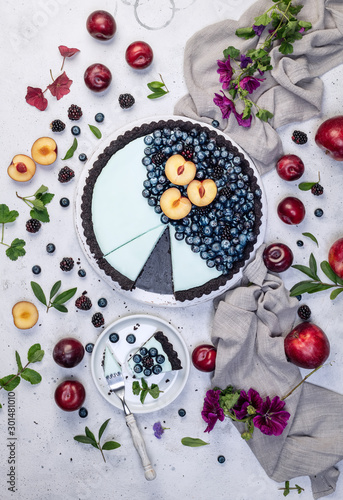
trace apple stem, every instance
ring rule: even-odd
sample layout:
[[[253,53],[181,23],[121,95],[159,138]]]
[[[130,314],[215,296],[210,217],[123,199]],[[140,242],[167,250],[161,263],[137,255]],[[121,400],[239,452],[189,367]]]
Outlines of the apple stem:
[[[300,383],[299,383],[290,391],[284,396],[280,399],[283,400],[284,400],[288,397],[301,385],[313,374],[323,366],[324,365],[321,365],[319,366],[313,370],[302,379]]]

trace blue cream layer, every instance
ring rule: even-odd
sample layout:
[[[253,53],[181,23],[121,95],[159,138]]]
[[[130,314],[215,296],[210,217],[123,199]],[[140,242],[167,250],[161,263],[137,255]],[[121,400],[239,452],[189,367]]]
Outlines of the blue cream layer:
[[[168,372],[172,371],[172,367],[167,355],[164,351],[160,342],[157,341],[153,335],[137,350],[135,354],[139,354],[140,349],[143,347],[148,350],[152,348],[156,348],[158,352],[158,355],[162,354],[165,358],[165,361],[160,365],[162,369],[162,373]],[[128,365],[131,370],[133,375],[137,378],[140,378],[145,376],[143,372],[137,374],[134,370],[134,366],[138,363],[133,362],[133,356],[128,361]]]

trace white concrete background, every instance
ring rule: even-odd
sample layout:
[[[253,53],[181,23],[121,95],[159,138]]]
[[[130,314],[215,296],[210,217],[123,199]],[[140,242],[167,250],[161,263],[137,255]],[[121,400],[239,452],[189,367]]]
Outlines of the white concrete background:
[[[87,352],[81,365],[69,371],[56,366],[51,356],[53,348],[59,338],[69,335],[79,338],[83,343],[94,342],[101,332],[91,325],[90,319],[97,306],[87,313],[77,312],[71,301],[66,316],[51,309],[47,315],[32,293],[29,282],[34,278],[46,291],[60,278],[64,289],[77,286],[79,294],[86,289],[94,305],[101,296],[108,298],[108,306],[103,311],[107,324],[124,315],[143,312],[158,315],[176,326],[184,337],[190,352],[197,344],[209,341],[213,314],[212,304],[173,309],[153,307],[124,299],[98,278],[85,260],[74,231],[72,208],[64,209],[58,204],[62,195],[72,199],[77,179],[64,186],[57,181],[57,173],[63,162],[59,161],[49,167],[38,167],[36,175],[29,183],[22,185],[11,180],[5,172],[11,159],[17,153],[29,154],[33,142],[40,136],[49,135],[49,125],[53,119],[60,118],[70,124],[65,114],[70,104],[75,103],[83,108],[78,152],[90,153],[97,142],[86,126],[98,111],[107,115],[101,129],[105,136],[134,120],[154,115],[171,115],[175,104],[186,91],[182,70],[184,45],[188,38],[200,28],[225,18],[237,18],[254,0],[140,0],[104,0],[98,3],[88,0],[2,0],[0,21],[0,44],[2,67],[0,76],[1,116],[0,128],[1,162],[0,202],[20,212],[19,219],[5,228],[5,242],[20,236],[26,240],[26,256],[13,263],[5,257],[5,247],[0,247],[1,283],[1,330],[0,377],[15,370],[15,349],[25,358],[27,350],[33,343],[40,343],[46,352],[44,360],[35,366],[44,378],[40,385],[34,387],[23,381],[16,391],[16,493],[7,490],[7,393],[0,391],[0,401],[4,407],[0,412],[0,498],[34,500],[103,500],[111,498],[172,500],[177,497],[198,500],[214,498],[236,500],[271,500],[284,498],[278,484],[270,480],[230,422],[221,423],[209,436],[203,434],[204,426],[200,413],[205,392],[210,386],[210,376],[192,369],[186,389],[170,406],[158,412],[137,417],[158,476],[151,484],[145,480],[121,412],[106,403],[95,389],[90,372],[90,357]],[[314,134],[321,121],[341,112],[341,88],[342,66],[323,76],[325,91],[321,116],[307,122],[284,127],[280,132],[286,152],[301,155],[307,170],[302,180],[315,181],[319,170],[325,193],[320,199],[298,190],[297,183],[285,183],[272,171],[264,177],[269,209],[266,242],[281,241],[288,243],[295,255],[295,262],[307,264],[310,253],[314,253],[318,262],[327,258],[328,247],[342,234],[342,164],[331,161],[314,145]],[[303,302],[311,306],[313,321],[325,330],[330,339],[332,364],[319,371],[311,381],[342,393],[343,326],[342,295],[332,303],[326,291],[315,296],[303,296]],[[66,74],[74,81],[70,94],[59,101],[50,96],[48,109],[42,113],[25,103],[26,86],[43,87],[50,83],[49,69],[58,76],[61,60],[57,47],[61,44],[79,48],[82,52],[65,63]],[[36,235],[30,235],[24,230],[29,210],[15,195],[16,190],[22,195],[31,195],[43,183],[56,195],[49,208],[51,219]],[[83,382],[87,392],[85,405],[90,413],[82,420],[77,413],[64,413],[54,404],[53,395],[57,384],[71,375]],[[84,26],[89,13],[100,7],[115,14],[118,32],[110,43],[100,43],[91,38]],[[84,432],[85,425],[95,432],[106,418],[112,418],[104,437],[120,441],[122,448],[106,453],[107,463],[103,463],[100,453],[92,447],[76,443],[73,436]],[[276,217],[276,204],[286,195],[297,195],[306,203],[307,217],[300,226],[286,226]],[[99,61],[109,66],[113,74],[112,86],[103,96],[95,95],[83,84],[83,72],[88,65]],[[124,61],[125,49],[133,40],[145,39],[153,47],[155,58],[151,67],[141,72],[131,70]],[[20,331],[13,325],[11,309],[15,302],[25,299],[35,301],[41,314],[38,324],[30,331]],[[156,101],[148,101],[146,83],[158,78],[158,73],[162,74],[171,93]],[[211,445],[201,448],[185,448],[180,441],[185,436],[207,438]],[[136,98],[136,105],[130,110],[121,110],[116,99],[122,92],[131,92]],[[59,271],[59,262],[63,256],[70,256],[82,262],[69,274]],[[309,143],[301,147],[291,142],[291,133],[297,127],[309,134]],[[72,135],[67,130],[62,136],[56,135],[60,152],[64,153],[72,143]],[[299,498],[306,500],[312,499],[309,478],[303,477],[292,480],[306,489]],[[303,277],[299,272],[289,269],[283,276],[288,288]],[[159,420],[168,428],[160,441],[153,436],[152,425]],[[79,175],[83,167],[75,155],[67,164]],[[336,491],[330,498],[337,500],[343,497],[343,483],[340,477]],[[300,235],[306,231],[313,233],[319,241],[319,248],[310,240]],[[56,253],[48,256],[45,247],[48,242],[55,242]],[[35,263],[41,265],[42,273],[36,278],[30,270]],[[88,277],[81,279],[77,275],[78,266],[86,269]],[[325,210],[321,220],[313,216],[316,207]],[[225,455],[226,461],[222,466],[216,461],[219,454]],[[188,412],[184,419],[177,415],[181,406]],[[304,239],[304,248],[298,248],[295,241]]]

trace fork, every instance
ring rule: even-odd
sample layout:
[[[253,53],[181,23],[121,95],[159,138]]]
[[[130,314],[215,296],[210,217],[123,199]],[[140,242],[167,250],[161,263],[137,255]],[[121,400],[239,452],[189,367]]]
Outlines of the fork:
[[[141,459],[146,479],[150,481],[156,478],[156,474],[150,462],[147,452],[144,440],[139,430],[134,416],[128,407],[125,401],[125,385],[124,378],[121,371],[117,371],[105,377],[111,392],[115,393],[122,403],[125,416],[126,423],[130,430],[132,439],[135,447]],[[113,353],[110,346],[111,353]]]

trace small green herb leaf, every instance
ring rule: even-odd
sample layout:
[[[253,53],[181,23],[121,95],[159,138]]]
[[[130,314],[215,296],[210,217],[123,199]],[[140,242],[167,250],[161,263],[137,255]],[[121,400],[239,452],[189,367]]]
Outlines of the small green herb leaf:
[[[61,159],[63,160],[66,160],[71,158],[76,150],[78,146],[78,143],[76,138],[75,137],[72,145],[69,149],[65,155],[65,157]]]
[[[9,375],[4,377],[0,379],[0,386],[7,391],[11,391],[15,389],[19,384],[21,380],[19,376],[16,374],[11,374]]]
[[[54,300],[52,304],[54,306],[62,304],[66,302],[72,298],[75,294],[77,290],[76,286],[75,288],[70,289],[63,292],[57,296]]]
[[[29,368],[25,368],[21,373],[21,377],[25,380],[29,382],[33,385],[40,383],[42,379],[41,375],[36,371]]]
[[[302,232],[302,235],[309,238],[316,243],[319,248],[319,244],[315,236],[312,234],[308,232],[304,232],[303,234]]]
[[[110,420],[110,418],[106,420],[101,426],[98,433],[98,440],[100,441],[101,438]]]
[[[343,288],[336,288],[336,289],[332,291],[330,295],[330,299],[333,300],[341,293],[343,292]]]
[[[150,99],[155,99],[159,98],[168,93],[168,92],[163,89],[158,89],[160,90],[157,90],[153,93],[148,95],[147,97]]]
[[[317,182],[301,182],[298,186],[299,189],[303,191],[307,191],[311,189]]]
[[[157,399],[162,391],[161,392],[157,384],[152,384],[150,389],[149,392],[153,399]]]
[[[147,84],[147,85],[150,90],[153,91],[157,90],[164,86],[164,82],[154,81]]]
[[[262,26],[260,25],[267,26],[271,21],[271,20],[267,13],[265,13],[260,16],[256,17],[254,20],[254,25],[257,26]]]
[[[44,350],[41,349],[41,345],[39,344],[34,344],[29,349],[27,357],[29,362],[32,363],[38,362],[42,360],[44,356]]]
[[[256,114],[257,117],[262,121],[266,122],[274,116],[272,113],[267,110],[263,109],[260,109]]]
[[[95,445],[96,448],[98,448],[95,441],[92,439],[86,436],[82,435],[76,435],[78,436],[74,436],[74,440],[81,443]]]
[[[23,370],[23,368],[20,356],[18,352],[16,351],[15,350],[15,354],[18,370],[19,371]]]
[[[246,39],[254,38],[256,35],[255,31],[251,27],[247,27],[245,28],[241,28],[237,29],[235,33],[238,37]]]
[[[40,198],[39,198],[45,206],[51,202],[55,195],[52,193],[46,193],[42,194]]]
[[[91,131],[95,136],[96,138],[100,139],[102,136],[102,134],[100,130],[95,126],[89,124],[89,127]]]
[[[38,197],[47,191],[48,191],[48,187],[43,185],[41,185],[34,194],[33,196]]]
[[[330,265],[327,261],[322,261],[320,265],[321,268],[324,273],[330,280],[336,284],[338,283],[338,279],[337,281],[338,276],[336,274],[332,269]]]
[[[314,280],[316,280],[316,276],[310,268],[306,266],[302,265],[296,265],[296,264],[292,266],[293,268],[298,270],[305,274]]]
[[[31,218],[36,219],[40,221],[45,223],[50,221],[50,218],[47,209],[44,207],[42,210],[38,210],[34,208],[32,210],[31,208],[30,214]]]
[[[159,75],[161,79],[161,82],[157,81],[154,81],[147,84],[147,86],[153,93],[146,96],[150,99],[155,99],[159,98],[168,93],[169,93],[169,91],[166,86],[161,75]]]
[[[134,395],[139,395],[141,390],[140,385],[138,381],[134,381],[132,385],[132,391]]]
[[[209,445],[209,443],[205,442],[202,440],[198,438],[197,438],[186,437],[181,439],[181,443],[185,446],[192,447],[198,447],[206,445]]]
[[[60,312],[65,313],[69,312],[68,311],[68,310],[64,305],[52,303],[51,306]]]
[[[34,294],[39,301],[45,305],[47,305],[47,303],[45,295],[41,287],[38,283],[31,281],[31,287],[33,291]]]
[[[56,296],[56,294],[59,290],[61,286],[61,282],[60,280],[56,282],[52,287],[50,293],[50,297],[49,295],[50,300],[52,299],[55,294]]]
[[[14,222],[19,215],[19,213],[15,210],[10,211],[7,205],[3,204],[0,204],[0,223],[3,224]]]
[[[314,280],[315,279],[319,281],[319,277],[317,275],[317,264],[314,256],[312,252],[310,255],[309,262],[309,266],[313,273],[313,275],[315,276]]]
[[[104,443],[102,447],[102,450],[113,450],[119,448],[121,446],[118,442],[112,441],[108,441]]]
[[[19,256],[24,256],[26,253],[25,249],[23,248],[26,244],[24,240],[16,238],[12,241],[11,246],[6,249],[6,255],[13,261],[17,260]]]
[[[226,60],[229,56],[234,59],[238,58],[240,55],[240,51],[234,47],[233,46],[229,46],[228,48],[223,51],[223,54]]]
[[[140,397],[140,401],[143,405],[144,403],[144,402],[148,393],[148,390],[144,389],[142,390],[141,391]]]

